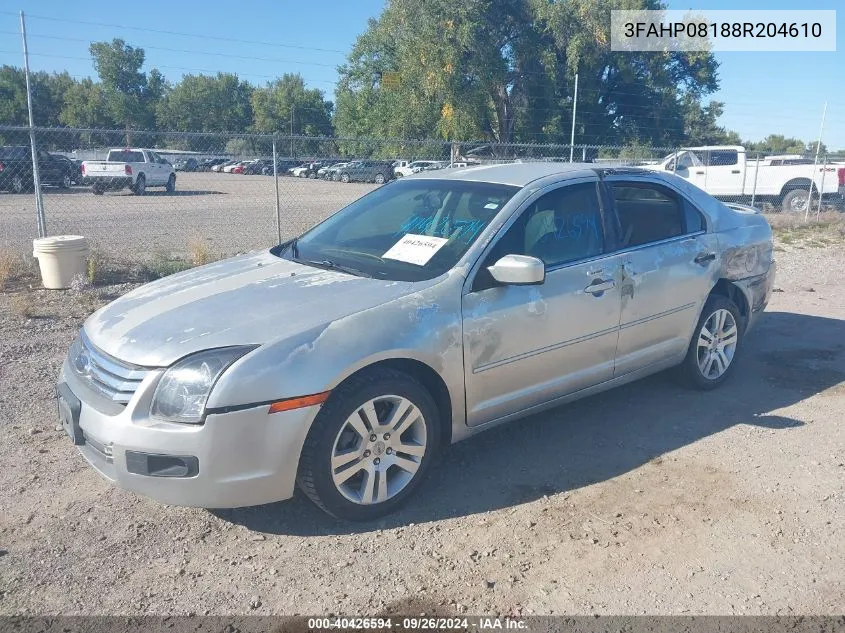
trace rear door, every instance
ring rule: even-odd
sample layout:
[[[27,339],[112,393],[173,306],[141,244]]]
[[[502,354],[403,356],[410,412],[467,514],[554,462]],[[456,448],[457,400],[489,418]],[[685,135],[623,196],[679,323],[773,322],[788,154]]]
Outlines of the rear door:
[[[715,149],[706,151],[705,156],[706,161],[704,190],[712,195],[722,197],[739,197],[743,191],[743,185],[745,154],[741,154],[735,149]]]
[[[717,243],[715,234],[708,232],[705,217],[685,197],[665,183],[651,180],[647,177],[626,177],[621,176],[607,176],[606,184],[614,204],[620,238],[619,254],[623,265],[621,288],[621,317],[614,373],[614,377],[669,360],[683,360],[694,326],[715,278]]]

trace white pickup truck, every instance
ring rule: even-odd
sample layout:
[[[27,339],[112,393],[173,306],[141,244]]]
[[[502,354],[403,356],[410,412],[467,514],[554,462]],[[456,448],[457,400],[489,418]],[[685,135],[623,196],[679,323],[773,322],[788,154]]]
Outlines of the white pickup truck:
[[[160,186],[171,192],[175,191],[176,177],[174,167],[154,151],[147,149],[126,148],[109,150],[106,161],[83,161],[81,168],[84,184],[91,184],[94,195],[101,195],[107,190],[116,190],[128,187],[135,195],[143,195],[147,187]]]
[[[740,146],[704,146],[684,148],[654,164],[642,166],[647,169],[673,172],[717,198],[734,202],[769,202],[788,212],[805,212],[811,185],[814,198],[820,194],[825,198],[839,197],[837,167],[830,165],[799,164],[783,160],[775,161],[764,158],[748,157],[745,148]]]

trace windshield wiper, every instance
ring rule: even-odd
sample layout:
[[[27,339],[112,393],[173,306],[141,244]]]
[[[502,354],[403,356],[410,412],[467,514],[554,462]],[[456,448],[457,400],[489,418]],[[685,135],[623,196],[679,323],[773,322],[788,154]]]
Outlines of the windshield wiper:
[[[324,268],[362,277],[372,278],[372,275],[355,268],[338,264],[331,260],[327,259],[321,261],[305,260],[299,260],[300,262],[317,267]]]

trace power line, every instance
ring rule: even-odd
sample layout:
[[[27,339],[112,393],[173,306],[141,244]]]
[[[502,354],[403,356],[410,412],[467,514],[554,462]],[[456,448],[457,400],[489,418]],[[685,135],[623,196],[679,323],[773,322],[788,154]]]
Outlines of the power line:
[[[163,47],[156,46],[138,45],[138,48],[163,51],[215,56],[256,61],[261,61],[279,63],[285,63],[318,66],[330,68],[336,68],[337,64],[329,64],[296,60],[237,55],[212,51],[201,51]],[[40,35],[29,35],[30,39],[35,38],[50,39],[79,42],[86,42],[91,43],[91,40],[80,38],[70,38],[62,36]],[[16,33],[9,31],[0,31],[0,34],[4,34],[15,35]]]
[[[66,23],[105,27],[146,32],[184,37],[199,38],[205,40],[209,39],[208,34],[202,34],[181,32],[106,23],[58,18],[50,16],[27,14],[28,19],[32,19]],[[332,53],[346,54],[346,52],[334,49],[330,49],[277,43],[215,36],[214,40],[236,43],[257,45]],[[0,14],[18,16],[16,12],[0,11]]]

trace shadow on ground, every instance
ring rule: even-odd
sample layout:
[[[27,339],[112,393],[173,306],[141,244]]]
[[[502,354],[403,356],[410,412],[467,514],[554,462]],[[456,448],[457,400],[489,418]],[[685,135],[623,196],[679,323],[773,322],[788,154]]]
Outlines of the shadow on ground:
[[[217,516],[259,532],[304,535],[362,532],[467,515],[518,505],[548,495],[582,487],[622,475],[657,457],[740,423],[785,431],[804,424],[788,417],[771,413],[845,382],[845,321],[790,313],[765,313],[746,340],[746,346],[729,381],[714,392],[696,392],[674,382],[670,371],[497,428],[446,449],[408,505],[397,513],[373,523],[348,523],[332,520],[317,509],[300,493],[290,501],[249,508],[214,511]]]

